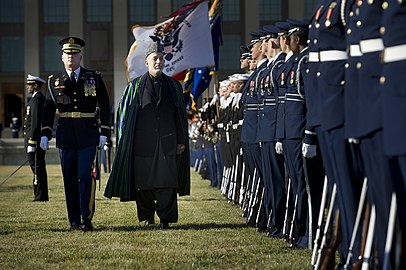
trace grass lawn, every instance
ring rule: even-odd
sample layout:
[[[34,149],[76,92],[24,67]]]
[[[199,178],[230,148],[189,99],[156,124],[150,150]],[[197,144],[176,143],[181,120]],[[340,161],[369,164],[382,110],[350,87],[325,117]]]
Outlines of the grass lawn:
[[[95,215],[93,221],[95,231],[91,232],[69,231],[60,166],[49,164],[48,168],[50,202],[33,203],[32,174],[28,166],[25,166],[0,187],[0,269],[219,269],[311,269],[310,262],[311,250],[290,250],[286,248],[287,244],[282,240],[268,238],[247,226],[238,206],[228,204],[217,189],[209,187],[209,181],[201,179],[199,175],[192,171],[192,181],[191,196],[179,197],[179,223],[172,224],[172,230],[160,231],[157,226],[147,229],[137,220],[135,202],[120,203],[118,199],[108,199],[103,196],[107,175],[103,175],[101,191],[97,191]],[[0,166],[0,182],[16,169],[16,166]]]

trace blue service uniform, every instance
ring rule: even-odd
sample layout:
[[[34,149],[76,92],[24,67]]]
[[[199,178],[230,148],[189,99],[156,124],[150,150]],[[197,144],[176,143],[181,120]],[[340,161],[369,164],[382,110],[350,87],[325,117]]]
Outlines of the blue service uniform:
[[[110,137],[110,107],[108,94],[100,73],[80,67],[80,73],[75,82],[70,79],[66,71],[56,74],[50,75],[48,79],[48,90],[43,115],[41,136],[47,136],[50,141],[52,137],[52,130],[56,109],[59,111],[59,116],[56,134],[56,145],[59,151],[64,182],[66,202],[69,222],[73,228],[80,225],[91,226],[91,222],[95,208],[95,189],[96,183],[91,174],[94,159],[101,134]],[[96,106],[100,107],[100,127],[95,116]]]
[[[241,133],[241,140],[243,147],[244,154],[246,157],[249,173],[252,179],[251,184],[252,190],[261,190],[257,188],[257,184],[260,184],[258,179],[263,179],[261,173],[261,155],[259,143],[257,141],[258,112],[263,109],[262,104],[258,104],[258,92],[260,81],[260,74],[263,72],[267,65],[267,60],[263,58],[260,62],[254,72],[252,73],[243,90],[242,99],[245,108]],[[248,216],[248,224],[252,226],[256,226],[256,215]],[[254,175],[255,169],[256,171],[255,180]]]
[[[381,95],[382,91],[379,82],[379,78],[382,73],[382,67],[380,55],[383,48],[383,43],[379,32],[380,24],[378,23],[382,17],[382,5],[383,1],[356,1],[359,10],[359,15],[355,23],[355,31],[359,31],[359,43],[361,54],[358,61],[355,65],[359,72],[358,97],[356,105],[359,109],[357,113],[358,119],[358,134],[354,134],[359,138],[361,153],[366,175],[368,180],[368,200],[372,206],[374,203],[377,217],[375,227],[375,246],[378,251],[378,257],[380,261],[384,255],[386,234],[387,230],[391,196],[393,190],[391,183],[383,180],[390,178],[390,173],[389,160],[383,155],[382,134],[382,100]]]
[[[406,90],[404,86],[404,70],[406,70],[406,28],[404,27],[406,22],[406,1],[388,0],[382,3],[383,10],[381,26],[379,30],[383,40],[384,48],[382,55],[383,69],[383,73],[380,80],[382,95],[382,118],[383,132],[382,137],[384,153],[390,158],[390,170],[393,187],[396,193],[397,199],[398,214],[402,235],[402,245],[406,247],[406,206],[404,202],[406,195],[406,124]],[[406,259],[403,253],[401,260],[400,270],[406,268]]]
[[[263,105],[263,110],[259,111],[257,133],[257,140],[261,145],[262,172],[264,181],[264,209],[267,226],[270,236],[275,237],[283,237],[282,233],[286,200],[285,179],[285,172],[283,156],[276,153],[275,148],[275,135],[277,111],[277,105],[278,93],[274,85],[277,70],[285,61],[286,53],[280,52],[268,65],[266,70],[262,73],[260,91],[259,95],[260,101]]]
[[[344,138],[344,104],[345,66],[347,58],[347,46],[345,38],[345,30],[340,13],[341,1],[326,0],[321,2],[319,7],[316,12],[310,31],[318,31],[316,39],[310,41],[309,47],[314,47],[309,51],[318,52],[317,56],[319,64],[316,76],[318,79],[318,89],[320,96],[320,128],[324,133],[325,138],[321,142],[322,151],[326,151],[329,158],[334,180],[337,185],[338,205],[340,212],[341,236],[341,242],[340,253],[341,261],[345,261],[347,255],[356,214],[362,181],[362,176],[357,175],[359,165],[356,160],[352,159],[351,147],[348,142]],[[322,154],[324,164],[328,162]]]

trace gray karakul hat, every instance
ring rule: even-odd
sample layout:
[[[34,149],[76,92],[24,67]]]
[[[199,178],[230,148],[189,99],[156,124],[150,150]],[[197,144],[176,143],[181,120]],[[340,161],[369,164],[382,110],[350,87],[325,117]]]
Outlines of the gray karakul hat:
[[[159,42],[161,41],[153,41],[148,48],[146,52],[146,54],[145,58],[146,58],[152,53],[159,53],[157,52],[163,53],[163,47],[161,43]]]

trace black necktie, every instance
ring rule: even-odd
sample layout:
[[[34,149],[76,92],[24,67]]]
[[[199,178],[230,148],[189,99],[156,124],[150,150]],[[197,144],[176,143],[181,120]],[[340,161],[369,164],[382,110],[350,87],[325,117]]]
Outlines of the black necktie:
[[[75,73],[73,72],[71,72],[70,79],[74,86],[76,84],[75,75]]]

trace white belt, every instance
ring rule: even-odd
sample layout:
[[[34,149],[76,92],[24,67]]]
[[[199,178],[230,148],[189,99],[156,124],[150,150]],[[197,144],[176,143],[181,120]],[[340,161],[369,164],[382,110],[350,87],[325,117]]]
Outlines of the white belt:
[[[319,52],[320,62],[336,61],[349,59],[346,51],[334,50],[329,50],[327,51],[321,51]]]
[[[319,53],[317,52],[309,52],[309,55],[308,62],[319,62]]]
[[[368,53],[382,51],[384,48],[384,46],[382,38],[374,38],[376,39],[372,39],[364,40],[360,41],[360,48],[362,53]]]
[[[389,63],[398,61],[402,61],[406,60],[406,44],[401,44],[403,45],[400,45],[384,48],[383,53],[383,62],[385,63]]]
[[[362,56],[362,51],[361,53],[360,45],[358,44],[353,44],[349,46],[349,55],[352,57],[358,57]]]

